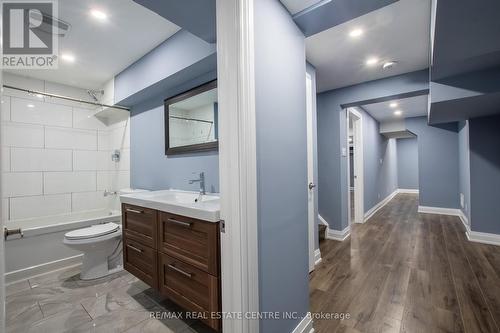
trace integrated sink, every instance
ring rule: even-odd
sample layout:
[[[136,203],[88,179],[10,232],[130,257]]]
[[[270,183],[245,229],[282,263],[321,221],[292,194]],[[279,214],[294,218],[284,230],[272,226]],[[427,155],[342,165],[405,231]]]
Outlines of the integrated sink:
[[[212,194],[201,195],[197,192],[174,190],[162,190],[155,191],[126,194],[120,196],[121,202],[123,203],[145,207],[171,213],[208,221],[217,223],[220,219],[220,203],[218,195]]]

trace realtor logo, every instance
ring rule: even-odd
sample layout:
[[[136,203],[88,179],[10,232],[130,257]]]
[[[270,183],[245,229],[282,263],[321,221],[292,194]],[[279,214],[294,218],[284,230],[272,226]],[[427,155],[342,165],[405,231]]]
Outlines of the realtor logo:
[[[44,1],[32,1],[28,2],[20,1],[2,1],[3,21],[2,25],[3,41],[2,68],[25,69],[44,69],[57,68],[57,58],[56,54],[57,39],[57,35],[54,31],[54,21],[56,9],[56,3],[50,0]]]

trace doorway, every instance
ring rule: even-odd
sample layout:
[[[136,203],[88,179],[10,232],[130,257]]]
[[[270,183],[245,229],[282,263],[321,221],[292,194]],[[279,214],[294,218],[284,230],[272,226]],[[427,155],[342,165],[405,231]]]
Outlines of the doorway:
[[[348,218],[349,224],[354,223],[364,223],[364,191],[363,186],[364,182],[363,177],[364,172],[363,165],[363,143],[362,120],[362,114],[355,108],[347,108],[347,144],[348,148],[346,153],[348,168],[347,166],[348,174]]]
[[[313,103],[313,86],[312,88],[313,81],[310,74],[306,72],[306,111],[307,133],[307,167],[308,189],[308,228],[309,272],[314,271],[315,261],[315,246],[314,242],[315,236],[315,225],[316,221],[315,210],[316,188],[314,181],[314,141],[313,137],[314,133],[313,114],[314,110]]]

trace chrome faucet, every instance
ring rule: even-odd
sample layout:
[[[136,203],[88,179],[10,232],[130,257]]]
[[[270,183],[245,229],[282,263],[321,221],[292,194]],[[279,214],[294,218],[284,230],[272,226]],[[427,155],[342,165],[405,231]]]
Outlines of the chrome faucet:
[[[200,172],[199,174],[199,178],[197,179],[195,179],[189,180],[189,184],[192,184],[196,182],[199,182],[200,186],[199,193],[200,191],[200,196],[206,194],[205,185],[205,177],[204,172]],[[194,174],[196,174],[195,172]]]

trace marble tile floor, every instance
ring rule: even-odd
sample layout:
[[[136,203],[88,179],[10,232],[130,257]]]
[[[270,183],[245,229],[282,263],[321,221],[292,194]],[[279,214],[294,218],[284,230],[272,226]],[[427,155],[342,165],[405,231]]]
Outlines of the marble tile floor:
[[[180,319],[177,314],[182,313],[182,309],[160,295],[144,283],[125,271],[104,278],[91,281],[79,281],[79,267],[73,267],[11,284],[6,287],[6,333],[34,332],[39,333],[54,333],[73,332],[110,333],[114,332],[139,333],[153,332],[158,333],[213,333],[215,332],[198,321],[190,319]],[[155,318],[155,313],[161,313],[161,317]]]

